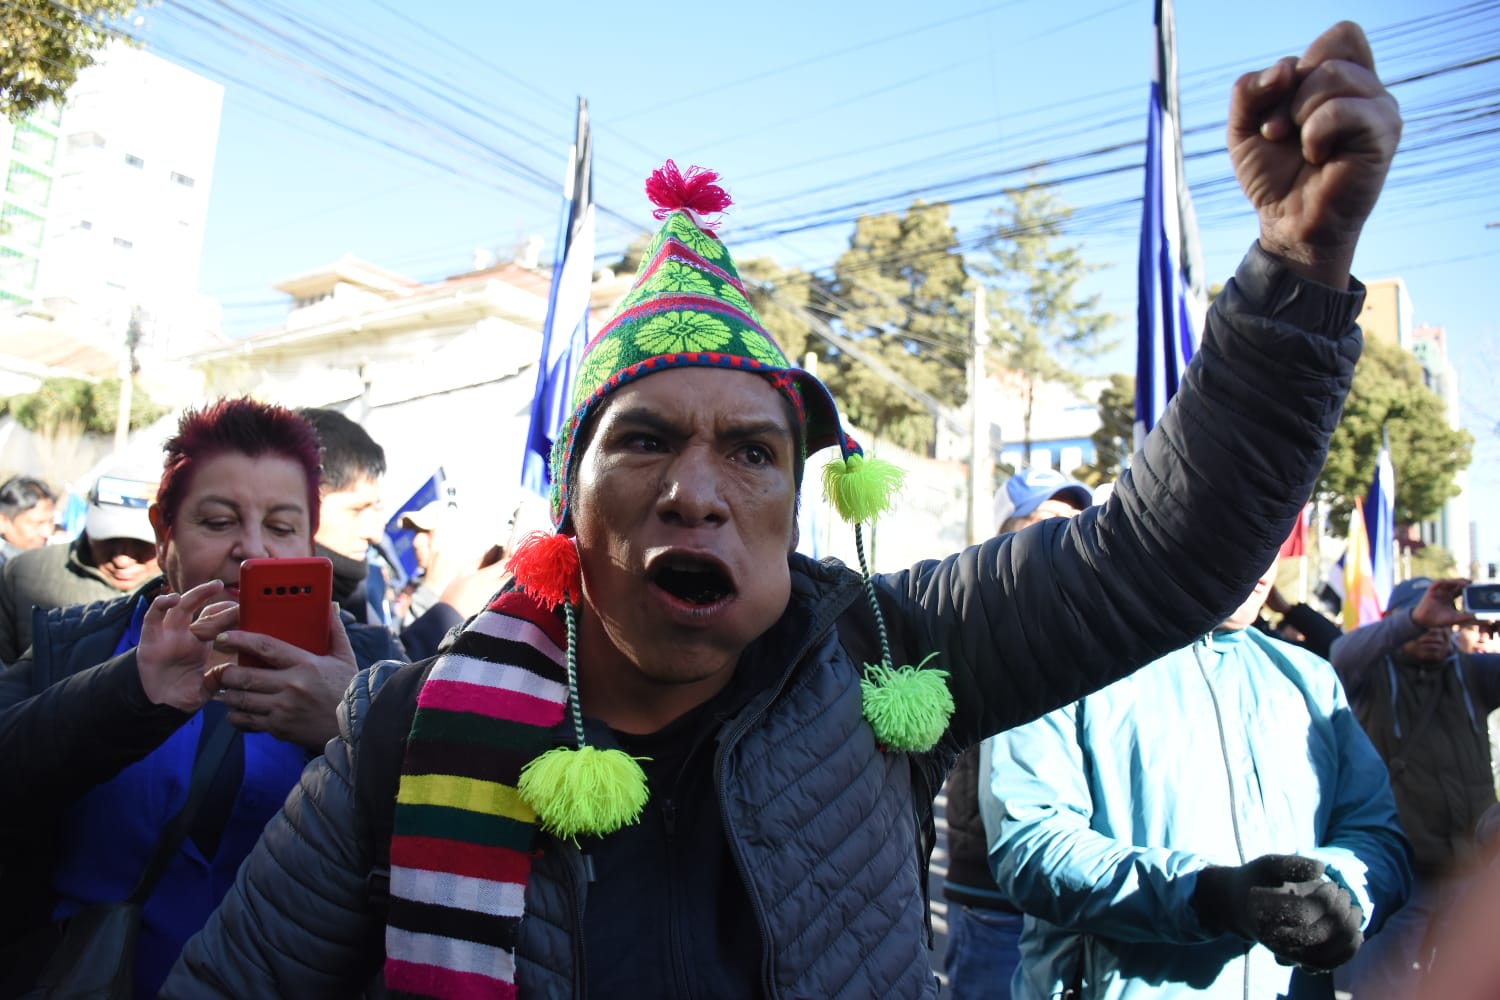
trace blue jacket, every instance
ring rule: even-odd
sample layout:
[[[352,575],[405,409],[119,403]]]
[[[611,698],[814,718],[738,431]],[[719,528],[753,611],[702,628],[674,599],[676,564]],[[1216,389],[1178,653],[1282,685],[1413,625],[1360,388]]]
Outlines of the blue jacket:
[[[31,651],[0,677],[0,798],[29,805],[0,822],[0,866],[5,867],[8,933],[19,933],[48,916],[65,916],[90,903],[119,901],[127,897],[148,862],[163,827],[184,801],[204,715],[149,704],[141,688],[133,648],[117,654],[139,597],[132,595],[94,604],[55,609],[39,619]],[[185,840],[145,906],[136,970],[138,996],[153,996],[186,939],[202,925],[232,883],[234,874],[306,764],[309,755],[266,734],[247,734],[243,741],[242,777],[213,857],[204,857],[192,839]],[[401,653],[385,629],[345,623],[360,667]]]
[[[1202,928],[1190,900],[1199,870],[1208,865],[1235,866],[1268,853],[1296,853],[1326,862],[1328,875],[1347,888],[1364,913],[1367,935],[1405,901],[1412,877],[1384,766],[1350,710],[1337,677],[1326,660],[1249,629],[1204,638],[1065,708],[986,742],[989,785],[981,781],[981,806],[991,838],[991,863],[1001,888],[1028,914],[1012,994],[1017,1000],[1058,996],[1063,989],[1081,987],[1079,998],[1332,997],[1331,976],[1312,976],[1279,964],[1271,951],[1233,935],[1216,935]]]

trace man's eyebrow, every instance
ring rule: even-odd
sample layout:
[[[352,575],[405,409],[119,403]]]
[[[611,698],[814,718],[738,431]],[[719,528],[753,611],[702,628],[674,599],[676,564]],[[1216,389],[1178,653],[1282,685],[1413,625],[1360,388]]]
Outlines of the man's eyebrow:
[[[793,437],[791,430],[782,422],[770,420],[737,422],[730,419],[722,425],[721,434],[739,439],[757,437],[773,437],[788,439]]]
[[[681,424],[664,415],[652,408],[644,406],[636,406],[614,411],[614,422],[649,428],[661,433],[683,434]]]
[[[684,424],[649,407],[637,406],[616,411],[614,419],[616,423],[634,427],[643,427],[665,435],[683,435],[687,433]],[[742,420],[730,416],[720,423],[716,431],[719,435],[737,439],[772,436],[785,439],[794,437],[793,432],[783,422],[767,419]]]

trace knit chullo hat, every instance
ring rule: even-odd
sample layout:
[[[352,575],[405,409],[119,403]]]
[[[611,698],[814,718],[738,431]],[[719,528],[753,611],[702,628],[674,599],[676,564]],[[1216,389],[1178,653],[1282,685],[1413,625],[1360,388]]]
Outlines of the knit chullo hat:
[[[866,458],[857,442],[843,430],[832,396],[815,376],[792,365],[756,316],[729,252],[702,217],[723,211],[731,202],[714,173],[693,166],[684,176],[670,160],[647,181],[646,189],[663,224],[646,250],[630,292],[586,348],[572,393],[573,412],[562,428],[551,457],[555,533],[533,535],[520,545],[509,564],[517,585],[546,605],[563,604],[568,630],[567,685],[577,747],[554,749],[530,763],[521,776],[520,793],[536,812],[543,828],[563,836],[607,833],[635,819],[646,798],[644,772],[623,751],[595,751],[584,743],[576,683],[574,617],[583,587],[569,513],[580,431],[614,391],[640,378],[677,368],[706,366],[763,375],[793,405],[805,454],[836,444],[841,457],[824,468],[824,491],[841,516],[853,525],[865,589],[880,628],[881,663],[866,665],[862,682],[864,713],[882,746],[895,751],[928,750],[944,732],[954,707],[944,671],[893,665],[884,624],[865,558],[861,525],[888,509],[900,484],[901,471],[881,460]]]

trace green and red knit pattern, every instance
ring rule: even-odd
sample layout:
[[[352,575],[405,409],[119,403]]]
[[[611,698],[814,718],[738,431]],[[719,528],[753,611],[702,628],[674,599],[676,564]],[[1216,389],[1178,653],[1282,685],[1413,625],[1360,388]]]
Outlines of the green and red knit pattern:
[[[420,693],[398,791],[390,853],[392,899],[387,921],[385,978],[392,997],[455,1000],[516,997],[514,949],[531,867],[537,817],[515,789],[523,766],[555,745],[552,730],[562,719],[568,692],[565,656],[566,636],[558,617],[521,592],[499,596],[434,663]]]

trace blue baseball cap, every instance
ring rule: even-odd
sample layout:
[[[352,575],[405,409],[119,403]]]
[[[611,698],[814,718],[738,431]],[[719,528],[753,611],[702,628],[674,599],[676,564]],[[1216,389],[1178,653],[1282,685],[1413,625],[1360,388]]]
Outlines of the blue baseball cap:
[[[1397,583],[1392,590],[1385,611],[1387,615],[1402,610],[1415,607],[1421,600],[1433,581],[1426,577],[1414,577]]]
[[[1090,507],[1092,500],[1092,491],[1084,484],[1068,478],[1058,471],[1050,468],[1028,468],[1011,476],[996,494],[994,504],[994,529],[998,532],[1000,524],[1010,517],[1028,517],[1046,500],[1057,498],[1080,510]]]

